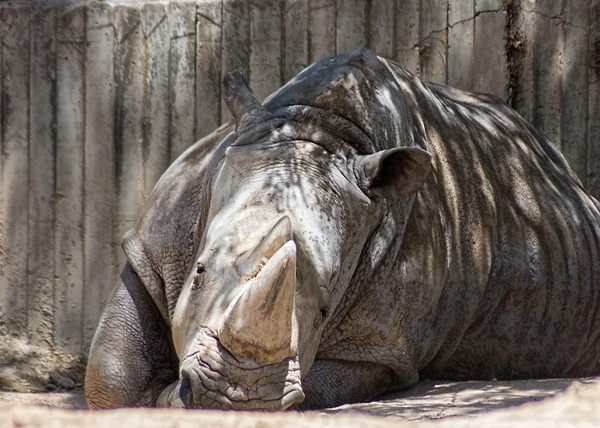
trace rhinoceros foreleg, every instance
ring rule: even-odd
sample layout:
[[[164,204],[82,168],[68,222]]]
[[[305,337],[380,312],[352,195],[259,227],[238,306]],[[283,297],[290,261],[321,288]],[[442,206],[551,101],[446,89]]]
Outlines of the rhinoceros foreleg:
[[[303,410],[318,409],[363,401],[374,397],[386,391],[393,385],[393,372],[390,368],[373,363],[336,360],[315,360],[308,374],[302,381],[303,389],[305,393],[305,401],[298,406]]]
[[[170,332],[159,311],[133,268],[128,263],[122,272],[121,279],[108,302],[95,334],[90,351],[85,382],[85,394],[89,407],[94,409],[139,406],[154,406],[158,397],[165,387],[178,378],[178,361],[171,343]]]

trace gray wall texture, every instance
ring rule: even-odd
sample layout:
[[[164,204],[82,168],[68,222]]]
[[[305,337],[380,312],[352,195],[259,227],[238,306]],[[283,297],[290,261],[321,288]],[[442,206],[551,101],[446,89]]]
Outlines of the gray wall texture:
[[[600,0],[212,0],[198,1],[125,1],[115,2],[17,1],[0,3],[0,334],[26,337],[32,343],[78,355],[87,352],[99,316],[124,262],[120,241],[163,171],[185,148],[230,118],[220,98],[221,74],[234,68],[242,69],[260,100],[265,97],[307,65],[325,56],[367,45],[383,57],[392,58],[423,79],[494,94],[506,100],[561,148],[586,187],[600,197]]]

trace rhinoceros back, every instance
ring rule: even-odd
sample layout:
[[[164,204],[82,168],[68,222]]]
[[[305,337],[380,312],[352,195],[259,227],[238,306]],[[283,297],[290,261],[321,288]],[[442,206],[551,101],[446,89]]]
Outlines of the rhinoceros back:
[[[433,172],[417,197],[406,231],[402,248],[395,263],[396,298],[406,306],[418,300],[419,311],[407,319],[407,315],[397,315],[396,326],[408,333],[421,371],[427,376],[455,378],[506,378],[587,375],[596,371],[600,352],[600,315],[600,269],[599,256],[600,234],[598,202],[587,193],[559,151],[504,103],[491,97],[423,83],[392,63],[387,63],[407,96],[414,122],[433,157]]]

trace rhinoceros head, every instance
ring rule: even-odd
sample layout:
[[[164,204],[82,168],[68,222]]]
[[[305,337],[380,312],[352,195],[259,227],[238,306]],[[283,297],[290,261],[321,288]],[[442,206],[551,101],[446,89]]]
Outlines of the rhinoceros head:
[[[290,106],[268,110],[254,98],[238,72],[231,72],[224,80],[225,100],[234,118],[236,131],[223,144],[223,153],[210,175],[202,229],[197,230],[198,250],[192,272],[183,287],[172,320],[173,339],[180,361],[180,381],[166,396],[171,405],[249,409],[285,409],[305,399],[301,379],[308,373],[317,353],[323,331],[351,281],[365,243],[381,215],[382,201],[408,199],[422,184],[430,168],[429,153],[414,147],[398,147],[362,154],[346,142],[353,130],[334,114],[305,107]]]

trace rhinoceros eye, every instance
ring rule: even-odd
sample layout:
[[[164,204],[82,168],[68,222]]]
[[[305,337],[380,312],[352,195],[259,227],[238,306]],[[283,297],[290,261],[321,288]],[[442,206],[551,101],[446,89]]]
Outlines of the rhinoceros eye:
[[[199,263],[197,266],[196,270],[196,274],[193,279],[191,287],[192,290],[195,291],[199,290],[202,286],[204,282],[203,276],[201,276],[205,271],[205,269],[203,265]]]
[[[321,316],[316,318],[314,322],[314,326],[315,328],[319,328],[325,320],[328,314],[328,309],[326,308],[321,308],[319,311],[319,315]]]

